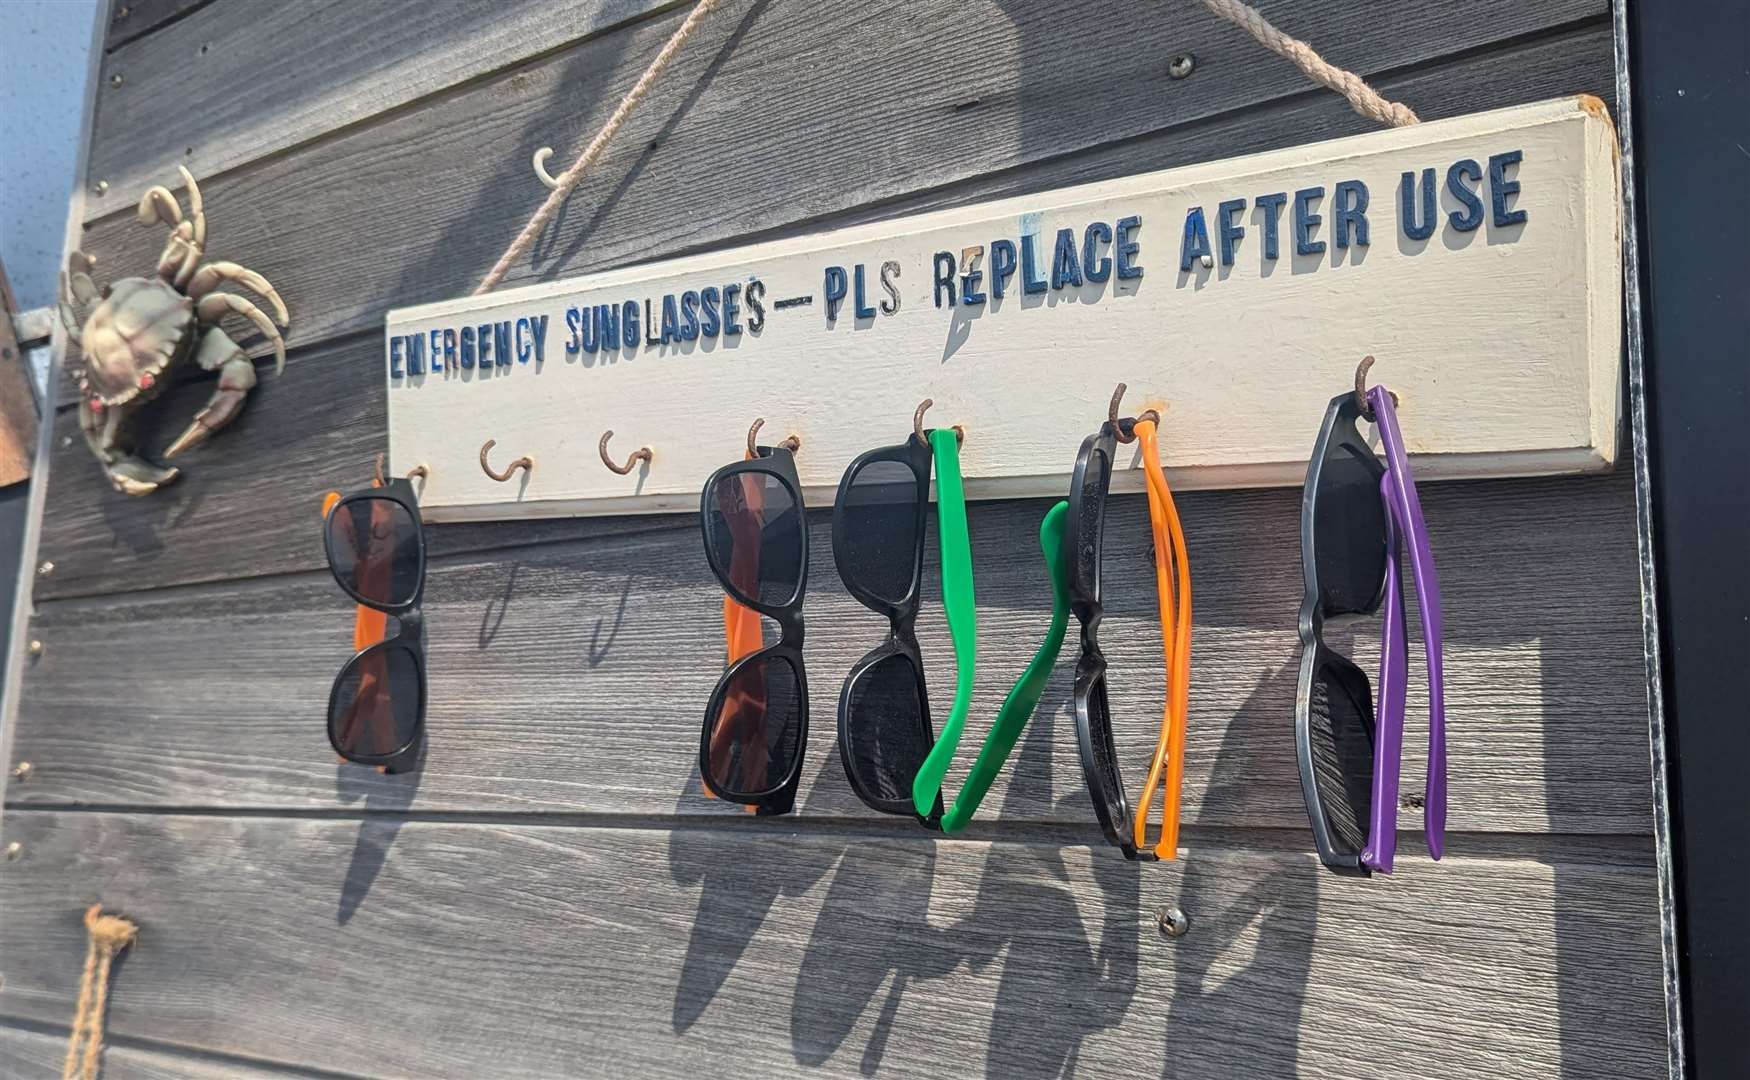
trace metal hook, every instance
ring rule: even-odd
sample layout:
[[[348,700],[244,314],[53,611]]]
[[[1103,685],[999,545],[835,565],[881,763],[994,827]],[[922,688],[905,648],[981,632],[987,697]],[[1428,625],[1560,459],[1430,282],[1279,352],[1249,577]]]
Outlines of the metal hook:
[[[617,464],[609,457],[607,447],[613,433],[612,428],[603,432],[598,445],[598,451],[604,465],[613,472],[620,475],[629,475],[639,462],[650,463],[653,457],[652,449],[648,446],[640,447],[629,456],[623,465]]]
[[[533,460],[527,456],[520,457],[513,461],[502,473],[496,472],[491,468],[488,462],[488,455],[490,451],[496,444],[495,440],[488,439],[482,446],[479,455],[479,461],[482,469],[489,477],[498,482],[508,482],[519,468],[532,472]]]
[[[1354,391],[1357,408],[1362,417],[1369,422],[1375,421],[1374,411],[1368,402],[1365,382],[1367,374],[1375,362],[1373,355],[1365,355],[1356,369]],[[1386,389],[1395,406],[1399,401],[1398,394]]]
[[[1149,419],[1160,425],[1160,414],[1152,408],[1146,410],[1135,418],[1129,418],[1130,422],[1126,425],[1119,420],[1118,411],[1128,385],[1121,381],[1116,387],[1109,405],[1108,423],[1113,428],[1119,442],[1128,443],[1135,441],[1134,423],[1143,419]]]
[[[757,456],[756,435],[765,422],[764,417],[755,419],[748,432],[747,441],[747,456],[751,458]],[[800,449],[801,439],[792,433],[776,445],[793,453]]]
[[[913,424],[914,435],[920,443],[928,444],[922,424],[924,414],[933,404],[933,399],[926,398],[919,404],[914,413]],[[956,424],[952,426],[958,443],[963,445],[965,437],[965,430],[961,425]]]
[[[386,454],[380,451],[376,458],[374,468],[374,487],[380,487],[386,486],[385,472]],[[428,467],[422,464],[417,466],[408,472],[406,478],[410,482],[416,478],[429,479],[429,472]]]
[[[546,162],[554,152],[552,148],[543,146],[534,153],[532,160],[534,170],[539,180],[549,189],[558,189],[559,181],[549,173],[546,167]]]

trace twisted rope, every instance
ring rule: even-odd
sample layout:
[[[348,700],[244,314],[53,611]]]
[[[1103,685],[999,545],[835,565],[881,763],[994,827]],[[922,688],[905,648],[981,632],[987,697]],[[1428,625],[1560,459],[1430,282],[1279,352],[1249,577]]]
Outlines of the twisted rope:
[[[514,262],[524,254],[623,125],[706,16],[719,5],[720,0],[700,0],[690,14],[675,31],[576,161],[557,178],[557,183],[545,201],[498,260],[474,292],[478,296],[489,292],[499,284]]]
[[[1240,0],[1201,0],[1203,6],[1216,15],[1244,29],[1263,46],[1292,62],[1313,81],[1343,95],[1357,113],[1389,126],[1405,126],[1420,122],[1413,111],[1403,104],[1387,100],[1356,74],[1328,63],[1308,44],[1281,32],[1254,8]]]
[[[67,1055],[63,1067],[62,1080],[96,1080],[101,1052],[109,976],[114,957],[135,940],[138,927],[124,918],[102,914],[100,905],[94,904],[85,912],[84,923],[88,933],[88,946]]]

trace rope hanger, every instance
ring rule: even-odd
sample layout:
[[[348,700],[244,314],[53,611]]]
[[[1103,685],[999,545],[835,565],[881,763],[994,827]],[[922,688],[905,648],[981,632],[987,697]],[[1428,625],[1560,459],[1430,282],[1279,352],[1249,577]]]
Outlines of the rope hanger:
[[[524,254],[658,80],[707,15],[719,6],[720,0],[699,0],[576,160],[554,180],[550,194],[472,293],[481,296],[497,287],[514,263]],[[1344,96],[1357,113],[1391,127],[1415,124],[1419,119],[1407,106],[1384,98],[1359,76],[1324,60],[1311,46],[1280,31],[1253,7],[1239,0],[1199,0],[1208,11],[1248,32],[1259,44],[1295,64],[1309,79]],[[538,166],[546,155],[538,155]]]

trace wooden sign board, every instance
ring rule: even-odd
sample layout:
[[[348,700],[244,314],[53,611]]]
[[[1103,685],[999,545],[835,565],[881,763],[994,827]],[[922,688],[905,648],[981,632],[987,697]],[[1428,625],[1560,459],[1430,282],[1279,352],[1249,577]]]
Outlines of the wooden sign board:
[[[1401,425],[1422,477],[1573,473],[1608,468],[1616,454],[1620,372],[1620,203],[1615,132],[1597,98],[1575,97],[656,263],[390,312],[385,343],[392,467],[430,469],[421,500],[433,519],[694,510],[708,474],[741,456],[750,422],[764,416],[763,442],[798,434],[797,467],[811,505],[829,504],[845,465],[862,450],[903,441],[920,400],[935,399],[928,423],[966,427],[962,461],[969,497],[1062,495],[1080,440],[1101,424],[1115,383],[1129,383],[1126,412],[1161,409],[1164,464],[1178,487],[1299,484],[1327,401],[1350,384],[1360,356],[1375,354],[1374,377],[1399,394]],[[596,443],[610,427],[617,459],[646,444],[654,459],[623,477],[602,466]],[[495,468],[526,454],[535,466],[502,484],[483,474],[477,455],[492,438]],[[1115,476],[1115,488],[1141,490],[1140,471]]]

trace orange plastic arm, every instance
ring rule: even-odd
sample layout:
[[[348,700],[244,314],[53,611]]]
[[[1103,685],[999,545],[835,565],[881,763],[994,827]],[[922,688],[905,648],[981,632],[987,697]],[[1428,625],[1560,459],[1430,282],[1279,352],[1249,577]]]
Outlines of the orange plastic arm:
[[[1135,425],[1145,472],[1155,556],[1157,592],[1163,639],[1163,653],[1168,691],[1157,748],[1137,806],[1134,828],[1138,846],[1145,847],[1148,818],[1155,791],[1162,788],[1162,831],[1154,850],[1160,860],[1173,860],[1177,855],[1182,781],[1187,720],[1192,626],[1191,585],[1187,550],[1180,521],[1160,464],[1155,421],[1142,419]]]

